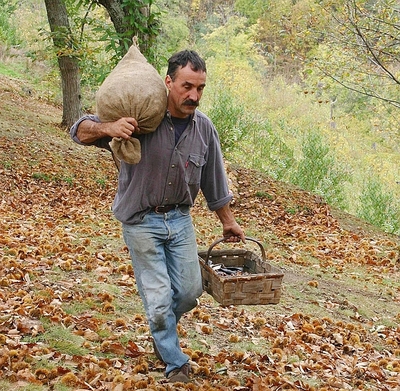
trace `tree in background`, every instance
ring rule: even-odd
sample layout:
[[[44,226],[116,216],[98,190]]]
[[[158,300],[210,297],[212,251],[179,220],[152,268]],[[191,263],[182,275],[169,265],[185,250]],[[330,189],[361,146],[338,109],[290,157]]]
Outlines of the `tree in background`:
[[[320,37],[320,32],[325,30],[327,21],[325,17],[321,14],[321,9],[320,2],[315,0],[299,0],[295,2],[291,0],[283,0],[278,2],[269,2],[264,6],[265,12],[259,15],[254,27],[256,34],[256,41],[260,52],[269,62],[269,72],[272,76],[283,75],[286,80],[297,82],[305,61],[308,57],[310,52],[318,46]],[[237,0],[243,9],[245,3],[251,0]]]
[[[128,50],[132,43],[133,37],[137,37],[140,50],[149,62],[155,65],[156,61],[154,48],[152,46],[159,32],[159,12],[152,10],[153,0],[79,0],[78,4],[84,4],[88,5],[97,4],[103,6],[107,11],[115,29],[116,35],[112,37],[110,33],[106,38],[109,42],[108,49],[112,48],[115,51],[117,60],[121,58]],[[115,45],[115,41],[118,41],[118,45]]]
[[[373,1],[363,0],[345,0],[342,5],[327,1],[324,9],[326,14],[331,20],[330,27],[324,34],[324,42],[313,55],[312,66],[318,68],[323,76],[331,79],[347,89],[371,98],[375,98],[388,105],[400,108],[400,97],[399,93],[400,81],[400,11],[398,1],[394,0]]]
[[[18,43],[16,36],[16,28],[10,22],[9,18],[18,7],[17,0],[0,0],[0,42],[5,42],[13,45]]]
[[[69,127],[82,115],[81,104],[80,84],[79,71],[79,61],[75,54],[76,44],[70,26],[66,7],[64,1],[60,0],[45,0],[46,9],[52,37],[56,53],[58,63],[61,75],[63,102],[63,115],[61,125],[63,127]]]
[[[106,49],[114,51],[114,63],[121,59],[131,46],[133,37],[137,37],[140,49],[150,62],[155,62],[154,53],[152,43],[157,35],[158,27],[157,17],[158,13],[151,12],[152,0],[139,0],[135,1],[129,0],[72,0],[68,1],[60,0],[45,0],[46,9],[51,32],[51,37],[53,41],[61,75],[63,102],[63,115],[61,126],[69,127],[82,115],[80,80],[79,74],[80,68],[80,61],[83,56],[82,41],[82,33],[80,39],[76,38],[79,32],[78,30],[73,31],[70,25],[69,16],[67,5],[79,16],[79,11],[83,12],[83,8],[87,6],[85,16],[75,18],[79,21],[74,26],[83,32],[89,11],[96,5],[100,5],[106,9],[114,26],[114,31],[108,30],[102,36],[102,40],[107,42]]]

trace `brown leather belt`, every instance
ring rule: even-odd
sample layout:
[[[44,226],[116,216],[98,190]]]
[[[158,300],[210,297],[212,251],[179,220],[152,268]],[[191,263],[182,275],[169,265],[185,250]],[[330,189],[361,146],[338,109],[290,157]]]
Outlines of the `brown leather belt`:
[[[181,205],[177,204],[167,204],[169,205],[165,205],[157,206],[150,209],[156,213],[163,214],[161,213],[166,213],[170,211],[179,207]]]

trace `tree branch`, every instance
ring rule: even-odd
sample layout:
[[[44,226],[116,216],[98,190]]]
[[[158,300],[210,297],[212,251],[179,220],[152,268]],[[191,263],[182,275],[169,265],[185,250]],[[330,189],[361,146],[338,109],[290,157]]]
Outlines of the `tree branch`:
[[[359,89],[356,88],[348,84],[347,84],[334,76],[328,73],[324,70],[321,68],[319,68],[322,73],[347,89],[363,95],[383,101],[397,108],[400,108],[400,101],[394,100],[387,98],[381,96],[374,92],[369,92],[365,90]]]

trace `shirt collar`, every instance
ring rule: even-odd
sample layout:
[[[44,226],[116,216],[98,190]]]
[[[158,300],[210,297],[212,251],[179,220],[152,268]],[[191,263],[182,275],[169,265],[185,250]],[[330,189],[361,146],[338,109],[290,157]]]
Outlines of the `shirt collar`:
[[[196,122],[198,114],[196,109],[194,113],[190,115],[191,118],[190,119],[194,121],[195,122]],[[171,121],[171,114],[169,110],[166,111],[166,115]]]

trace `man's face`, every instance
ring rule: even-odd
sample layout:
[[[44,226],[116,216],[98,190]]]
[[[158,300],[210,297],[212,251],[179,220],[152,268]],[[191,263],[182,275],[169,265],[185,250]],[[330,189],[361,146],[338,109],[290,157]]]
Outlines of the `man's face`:
[[[198,105],[204,89],[206,81],[206,73],[202,71],[195,72],[191,68],[189,64],[183,68],[178,68],[174,82],[169,75],[166,76],[165,83],[169,91],[168,98],[168,109],[173,117],[181,118],[185,118],[192,114]]]

